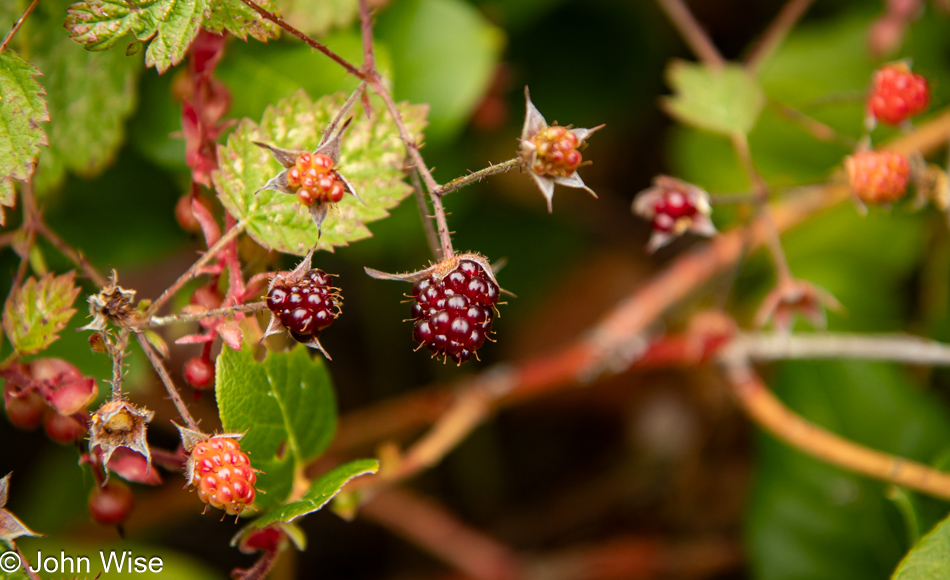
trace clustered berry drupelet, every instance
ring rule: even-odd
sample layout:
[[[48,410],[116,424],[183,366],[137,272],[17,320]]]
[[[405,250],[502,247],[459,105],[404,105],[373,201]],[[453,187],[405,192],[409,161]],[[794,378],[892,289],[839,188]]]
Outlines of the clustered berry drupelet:
[[[886,204],[895,202],[905,196],[910,173],[910,167],[907,157],[898,153],[889,151],[862,151],[846,158],[845,165],[851,190],[862,202]]]
[[[927,81],[923,76],[912,73],[907,65],[901,62],[886,65],[874,73],[872,84],[872,90],[867,103],[868,113],[875,118],[889,124],[896,125],[925,110],[929,103],[929,91]]]
[[[287,171],[287,182],[290,187],[295,189],[298,200],[306,206],[312,206],[316,201],[333,202],[339,202],[343,197],[347,187],[334,169],[334,162],[329,156],[321,153],[312,153],[304,152],[297,157],[295,165]]]
[[[494,315],[494,311],[499,299],[500,289],[479,263],[470,259],[461,259],[456,268],[440,279],[433,275],[418,281],[413,285],[412,296],[414,300],[411,312],[414,323],[413,337],[421,346],[425,346],[436,355],[447,356],[459,364],[470,359],[482,345],[490,332]]]
[[[664,192],[664,195],[655,201],[653,208],[655,213],[652,224],[654,230],[665,233],[670,233],[674,231],[678,219],[685,218],[693,218],[698,212],[698,207],[681,191],[674,189]]]
[[[579,141],[576,135],[563,126],[553,125],[540,130],[531,140],[536,148],[536,159],[531,169],[537,174],[543,175],[567,177],[573,174],[582,161],[582,155],[577,149]]]
[[[255,500],[256,471],[251,467],[249,457],[241,451],[239,442],[233,437],[217,436],[196,444],[192,450],[189,464],[191,468],[190,483],[197,488],[198,495],[202,502],[223,510],[230,515],[238,515]]]
[[[331,286],[330,275],[319,269],[311,269],[298,279],[292,280],[277,278],[268,292],[266,303],[269,309],[290,332],[291,336],[298,342],[308,343],[330,325],[340,315],[342,302],[339,289]]]

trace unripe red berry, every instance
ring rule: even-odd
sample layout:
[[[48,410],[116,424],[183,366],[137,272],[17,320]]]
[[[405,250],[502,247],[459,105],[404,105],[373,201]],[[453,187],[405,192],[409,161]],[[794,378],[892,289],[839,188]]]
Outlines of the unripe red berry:
[[[33,390],[16,397],[12,396],[13,390],[12,384],[7,383],[4,394],[4,406],[10,423],[21,430],[35,430],[42,421],[46,404],[42,396]]]
[[[87,430],[86,425],[78,420],[72,415],[66,416],[56,412],[53,408],[48,408],[44,415],[44,428],[48,437],[52,440],[62,444],[71,444],[83,438],[86,434]]]
[[[905,63],[895,63],[884,66],[874,73],[872,90],[867,103],[868,111],[873,117],[889,124],[895,125],[925,110],[929,103],[929,91],[927,81],[923,76],[912,73]]]
[[[239,443],[235,438],[225,437],[213,437],[208,440],[197,444],[192,450],[189,465],[191,469],[191,484],[195,486],[200,500],[212,506],[224,510],[231,515],[239,514],[254,501],[256,493],[254,486],[256,482],[256,472],[251,466],[247,455],[241,451]]]
[[[215,369],[212,363],[208,360],[200,356],[196,356],[187,361],[184,368],[184,376],[186,381],[192,386],[197,389],[206,389],[213,385]]]
[[[910,173],[909,162],[905,156],[895,152],[885,151],[862,151],[846,158],[845,165],[848,174],[850,189],[863,201],[869,203],[891,203],[897,201],[905,195]]]
[[[89,509],[91,517],[100,525],[111,526],[120,524],[129,516],[134,504],[133,494],[129,487],[120,481],[112,479],[102,487],[94,486],[89,498]]]
[[[548,175],[554,177],[568,177],[573,174],[582,161],[582,154],[576,149],[579,144],[578,138],[564,127],[555,125],[541,130],[530,140],[536,146],[536,161],[532,166],[532,171],[540,175]]]

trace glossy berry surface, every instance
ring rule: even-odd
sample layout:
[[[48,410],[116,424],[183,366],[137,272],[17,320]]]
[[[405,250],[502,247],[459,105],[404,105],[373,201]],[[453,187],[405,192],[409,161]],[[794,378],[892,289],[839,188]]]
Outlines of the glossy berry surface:
[[[553,176],[568,177],[573,174],[582,161],[582,155],[577,149],[579,142],[575,134],[564,127],[555,125],[545,128],[530,139],[536,148],[536,159],[532,169],[536,174]]]
[[[655,202],[654,207],[653,229],[664,233],[668,233],[674,230],[677,220],[684,218],[690,218],[696,215],[698,211],[696,206],[685,193],[677,190],[667,190],[660,199]]]
[[[88,505],[92,519],[101,525],[108,526],[121,524],[129,516],[134,504],[133,494],[127,485],[113,479],[107,483],[103,487],[95,486],[90,495]]]
[[[241,451],[238,441],[234,438],[222,437],[213,437],[207,441],[199,443],[192,449],[190,461],[194,463],[191,484],[196,487],[199,498],[204,502],[216,508],[222,509],[231,515],[239,514],[254,501],[256,492],[254,486],[256,482],[256,472],[252,469],[247,455]]]
[[[42,396],[34,390],[14,396],[15,389],[11,383],[6,383],[4,390],[4,407],[10,423],[19,429],[26,430],[36,429],[42,421],[46,404]]]
[[[320,269],[312,269],[299,279],[295,281],[279,279],[275,281],[268,293],[266,301],[268,308],[290,332],[292,337],[299,342],[306,343],[332,324],[341,311],[342,300],[338,288],[331,287],[331,277]]]
[[[875,73],[872,82],[872,90],[868,100],[868,112],[877,119],[889,124],[895,125],[925,110],[929,102],[929,91],[927,81],[923,76],[912,73],[904,63],[885,65]]]
[[[186,381],[193,387],[197,389],[205,389],[213,385],[214,377],[214,367],[211,361],[199,356],[189,359],[186,363],[184,369],[184,376]]]
[[[334,163],[330,157],[324,154],[302,153],[296,160],[295,165],[287,170],[287,180],[290,187],[296,189],[298,200],[305,205],[310,206],[318,201],[329,202],[339,202],[346,191],[346,186],[334,168]]]
[[[847,158],[845,164],[849,179],[849,184],[852,192],[865,202],[872,203],[891,203],[897,201],[905,195],[910,173],[910,166],[906,157],[898,153],[887,151],[863,151]]]
[[[494,315],[494,309],[498,302],[500,290],[480,264],[472,260],[462,259],[456,268],[440,280],[433,276],[420,280],[413,285],[412,296],[414,300],[411,313],[414,321],[413,339],[436,355],[446,356],[460,364],[470,359],[482,345],[490,332]]]

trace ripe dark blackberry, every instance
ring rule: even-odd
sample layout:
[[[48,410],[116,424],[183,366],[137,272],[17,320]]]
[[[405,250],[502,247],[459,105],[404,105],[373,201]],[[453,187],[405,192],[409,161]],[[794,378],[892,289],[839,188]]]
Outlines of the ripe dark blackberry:
[[[500,289],[483,267],[475,260],[462,258],[452,271],[440,278],[435,273],[415,283],[412,292],[413,304],[411,312],[414,323],[413,337],[421,346],[425,346],[436,355],[446,356],[459,364],[470,359],[482,345],[490,332]]]
[[[320,332],[329,327],[341,311],[342,300],[338,288],[331,286],[330,275],[318,269],[311,269],[298,279],[276,279],[269,290],[266,302],[269,309],[297,342],[310,343],[312,339],[319,336]]]

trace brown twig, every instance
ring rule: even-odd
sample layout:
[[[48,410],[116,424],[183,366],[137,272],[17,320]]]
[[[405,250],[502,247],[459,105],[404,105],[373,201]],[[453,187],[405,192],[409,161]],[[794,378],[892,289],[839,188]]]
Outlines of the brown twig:
[[[703,62],[714,67],[722,67],[725,61],[705,31],[696,20],[683,0],[656,0],[665,12],[695,55]]]
[[[443,257],[441,248],[438,236],[432,224],[432,217],[429,213],[429,209],[419,176],[419,172],[413,169],[409,172],[412,183],[414,196],[420,215],[427,243],[433,255],[437,261],[441,261]]]
[[[15,35],[38,4],[39,0],[33,0],[15,22],[11,29],[4,38],[0,44],[0,54],[4,51],[12,40]]]
[[[765,61],[771,56],[808,8],[814,0],[788,0],[776,17],[771,23],[759,42],[748,56],[745,65],[747,69],[754,74]]]
[[[115,341],[109,345],[110,353],[113,359],[112,400],[118,400],[123,397],[121,386],[124,375],[123,370],[124,359],[128,345],[128,339],[131,331],[127,328],[119,331]],[[104,332],[100,331],[100,335],[105,334]]]
[[[746,414],[767,431],[798,449],[824,461],[876,479],[892,483],[945,499],[950,499],[950,473],[944,473],[919,463],[873,450],[840,437],[815,425],[792,412],[779,401],[762,382],[747,361],[733,352],[733,357],[722,359],[732,392]]]
[[[108,282],[107,278],[99,272],[77,251],[64,241],[43,222],[40,221],[35,224],[35,231],[42,236],[48,241],[61,253],[80,268],[89,279],[100,288],[106,286]]]
[[[723,350],[720,356],[729,360],[739,358],[754,361],[765,361],[795,359],[852,359],[895,362],[917,365],[938,366],[950,366],[950,345],[914,336],[904,335],[875,335],[840,333],[814,333],[795,335],[787,335],[776,333],[751,333],[737,335]]]
[[[291,34],[325,55],[341,66],[349,73],[361,79],[366,78],[364,73],[346,60],[334,52],[325,45],[314,39],[291,25],[278,16],[263,8],[252,0],[240,0],[246,5],[254,10],[264,18],[276,24]]]
[[[156,372],[159,376],[180,416],[185,423],[187,427],[193,430],[199,430],[197,423],[193,418],[180,396],[178,391],[159,356],[141,333],[136,333],[136,337],[140,345]]]
[[[239,220],[234,226],[228,229],[201,257],[152,303],[145,314],[145,318],[151,318],[167,300],[177,292],[183,286],[196,275],[197,271],[215,257],[230,242],[245,229],[245,223]]]
[[[151,328],[165,326],[172,324],[179,323],[193,322],[210,318],[216,318],[229,315],[240,312],[243,313],[250,313],[262,311],[267,308],[266,303],[262,302],[249,303],[192,313],[175,314],[161,317],[153,316],[137,326],[137,328]]]
[[[511,580],[522,577],[519,559],[513,551],[496,540],[468,526],[435,502],[404,489],[387,489],[379,492],[360,509],[359,515],[383,526],[394,533],[419,546],[466,574],[469,578],[481,580]]]

